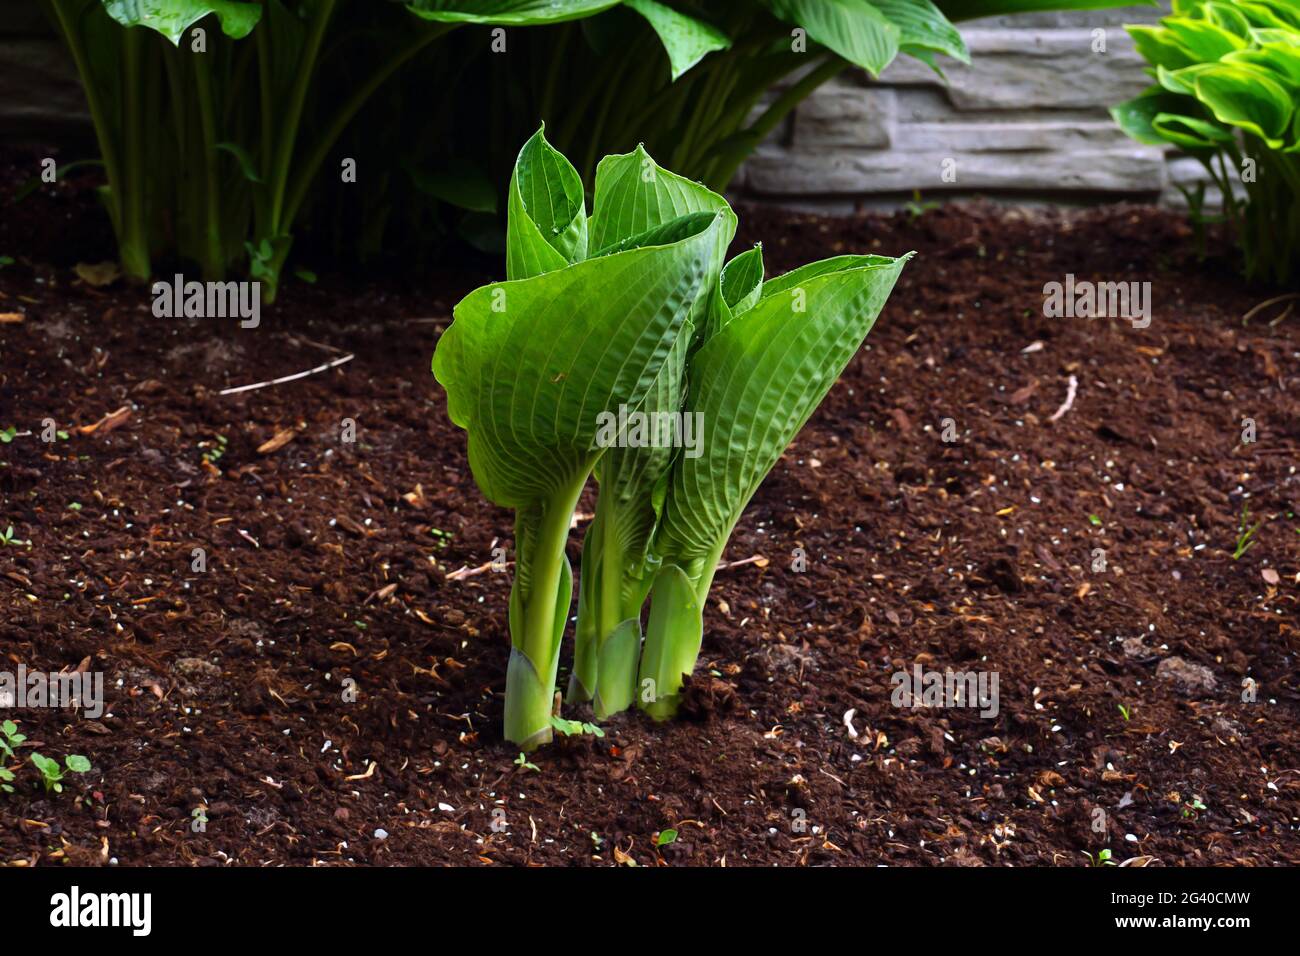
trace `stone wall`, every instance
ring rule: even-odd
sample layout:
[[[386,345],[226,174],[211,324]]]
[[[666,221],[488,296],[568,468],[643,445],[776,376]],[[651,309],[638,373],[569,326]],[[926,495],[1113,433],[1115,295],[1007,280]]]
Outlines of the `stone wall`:
[[[1107,108],[1142,91],[1151,81],[1122,24],[1155,21],[1164,11],[1154,7],[1133,7],[1106,11],[993,18],[962,25],[973,65],[942,60],[946,81],[917,60],[902,56],[875,81],[860,71],[840,75],[806,100],[745,164],[735,193],[798,207],[837,209],[866,204],[895,204],[914,194],[977,194],[1050,199],[1128,198],[1182,202],[1175,185],[1199,178],[1200,164],[1133,142],[1117,128]],[[1099,30],[1104,31],[1104,52],[1094,52]]]
[[[1153,6],[1114,10],[992,18],[962,25],[972,57],[971,67],[941,59],[947,82],[915,59],[901,57],[875,82],[862,72],[845,73],[808,98],[745,164],[733,193],[789,206],[841,210],[864,204],[896,205],[919,191],[926,196],[976,194],[1052,199],[1134,198],[1181,203],[1175,184],[1199,179],[1200,165],[1133,142],[1119,131],[1107,113],[1108,107],[1139,92],[1149,82],[1122,24],[1155,21],[1164,11]],[[36,3],[22,2],[0,20],[0,130],[11,139],[65,139],[90,133],[85,103],[67,57]],[[1093,53],[1094,31],[1105,30],[1105,53]],[[956,180],[944,181],[945,161],[950,161]]]

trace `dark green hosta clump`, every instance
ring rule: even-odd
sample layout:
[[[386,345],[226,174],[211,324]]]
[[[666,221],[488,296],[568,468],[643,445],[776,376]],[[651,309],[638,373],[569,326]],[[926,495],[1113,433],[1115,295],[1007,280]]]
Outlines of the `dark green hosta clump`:
[[[507,678],[504,736],[527,751],[550,740],[560,649],[572,598],[572,570],[564,550],[578,497],[593,472],[599,485],[598,506],[583,545],[575,659],[569,684],[570,701],[590,701],[599,720],[635,704],[658,719],[672,715],[701,648],[703,607],[726,543],[752,494],[857,351],[891,291],[907,257],[840,256],[765,281],[760,247],[724,260],[738,221],[723,197],[657,166],[644,150],[606,157],[598,166],[590,217],[579,174],[538,132],[520,152],[509,189],[507,280],[482,287],[461,300],[434,356],[434,374],[447,391],[449,415],[468,432],[470,466],[485,496],[516,511],[516,570],[509,610],[512,649]]]

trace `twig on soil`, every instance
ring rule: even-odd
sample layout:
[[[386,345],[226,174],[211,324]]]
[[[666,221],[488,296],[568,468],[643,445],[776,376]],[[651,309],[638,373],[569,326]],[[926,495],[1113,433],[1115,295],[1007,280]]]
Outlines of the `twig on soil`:
[[[1283,295],[1267,300],[1251,308],[1242,318],[1243,327],[1260,312],[1274,305],[1294,300],[1300,300],[1300,293],[1288,293]],[[1289,307],[1270,323],[1271,326],[1276,324],[1290,314],[1293,308]]]
[[[1048,420],[1049,422],[1054,423],[1064,416],[1073,406],[1077,394],[1078,384],[1077,376],[1071,375],[1068,380],[1067,387],[1067,395],[1064,402]]]
[[[490,561],[474,568],[463,567],[446,575],[444,580],[453,581],[458,581],[481,574],[485,572],[493,567],[494,562]],[[514,564],[514,561],[504,562],[504,567],[508,567]],[[503,565],[498,565],[499,569]]]
[[[222,396],[249,391],[286,383],[304,378],[342,365],[354,359],[355,355],[351,353],[340,358],[305,371],[267,381],[220,390],[218,394]]]
[[[748,558],[728,563],[726,562],[719,564],[716,570],[721,571],[754,564],[761,568],[765,568],[770,562],[766,557],[756,554]]]

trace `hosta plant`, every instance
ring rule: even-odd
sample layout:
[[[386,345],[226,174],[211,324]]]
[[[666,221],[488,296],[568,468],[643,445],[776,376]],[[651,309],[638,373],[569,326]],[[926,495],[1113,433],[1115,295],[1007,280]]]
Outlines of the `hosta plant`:
[[[260,282],[266,300],[273,300],[300,220],[328,163],[344,163],[334,148],[351,122],[393,74],[440,37],[466,23],[528,27],[583,18],[615,5],[619,0],[420,0],[404,5],[337,0],[43,0],[51,20],[63,38],[82,81],[107,180],[102,196],[115,232],[123,273],[134,280],[149,277],[158,258],[188,260],[213,280],[238,267]],[[334,182],[356,182],[373,191],[389,170],[336,171]],[[404,118],[407,132],[425,120],[427,99]]]
[[[434,373],[447,392],[449,416],[468,433],[470,467],[483,494],[515,512],[516,571],[508,609],[512,648],[506,683],[505,737],[527,751],[549,740],[561,646],[572,599],[572,573],[565,547],[579,496],[593,472],[599,487],[597,510],[583,543],[571,700],[591,700],[599,718],[637,703],[657,717],[671,714],[700,648],[704,602],[727,539],[756,488],[863,342],[906,259],[843,255],[766,281],[758,248],[725,262],[737,218],[719,194],[658,166],[643,149],[603,159],[597,172],[590,216],[577,170],[537,132],[520,152],[508,192],[507,280],[478,288],[459,303],[434,355]],[[683,448],[677,428],[646,441],[645,422],[685,422],[700,422],[699,441]]]
[[[1174,146],[1200,160],[1222,194],[1225,215],[1239,239],[1248,276],[1285,284],[1300,276],[1300,4],[1295,0],[1174,0],[1173,15],[1156,24],[1127,27],[1157,82],[1139,96],[1111,110],[1123,130],[1142,143]]]
[[[743,160],[813,91],[845,70],[856,68],[876,77],[898,56],[918,58],[936,70],[951,62],[969,62],[969,54],[955,22],[994,15],[1121,6],[1125,0],[624,0],[579,23],[561,23],[514,38],[506,58],[490,53],[485,43],[458,45],[453,58],[443,58],[430,67],[440,83],[453,74],[462,79],[463,95],[443,105],[457,130],[475,129],[474,139],[456,146],[490,154],[495,143],[520,141],[542,120],[554,144],[570,156],[589,187],[601,155],[631,149],[640,141],[674,170],[720,191],[727,187]],[[508,157],[494,157],[504,166],[493,174],[508,175]]]

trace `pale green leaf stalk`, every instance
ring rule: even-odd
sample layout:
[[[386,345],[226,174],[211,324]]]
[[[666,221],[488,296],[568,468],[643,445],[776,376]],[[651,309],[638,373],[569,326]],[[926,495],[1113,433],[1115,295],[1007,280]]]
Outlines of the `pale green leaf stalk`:
[[[654,243],[700,219],[720,218],[712,264],[692,306],[688,331],[678,340],[643,403],[630,417],[621,410],[607,417],[596,441],[607,450],[595,470],[600,486],[596,515],[584,539],[575,660],[568,695],[571,702],[590,700],[598,720],[633,705],[641,646],[640,611],[653,580],[656,564],[648,549],[660,516],[668,473],[676,450],[671,443],[650,443],[645,423],[675,421],[684,401],[684,385],[689,351],[709,324],[709,316],[720,307],[719,283],[725,251],[735,233],[736,217],[721,195],[658,166],[641,146],[627,154],[606,157],[597,168],[591,229],[593,245],[606,250]]]
[[[511,657],[507,674],[504,737],[527,752],[552,739],[552,707],[562,636],[571,601],[571,576],[566,549],[573,513],[584,483],[605,450],[596,442],[601,413],[642,406],[682,336],[691,336],[691,315],[711,274],[726,218],[722,213],[688,218],[658,237],[661,241],[584,259],[585,214],[568,202],[575,172],[539,133],[521,151],[511,191],[508,261],[513,278],[474,290],[454,308],[454,322],[440,340],[434,358],[434,373],[447,392],[449,417],[468,432],[470,469],[487,498],[516,512],[516,572],[510,600]]]

